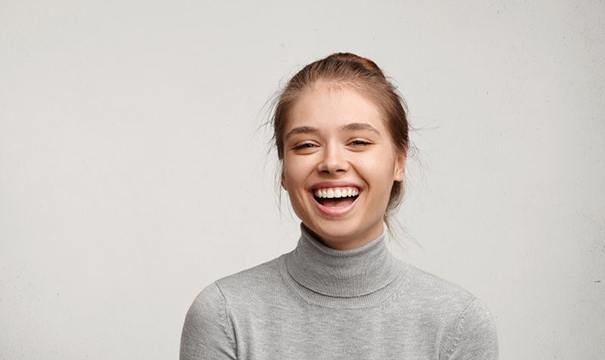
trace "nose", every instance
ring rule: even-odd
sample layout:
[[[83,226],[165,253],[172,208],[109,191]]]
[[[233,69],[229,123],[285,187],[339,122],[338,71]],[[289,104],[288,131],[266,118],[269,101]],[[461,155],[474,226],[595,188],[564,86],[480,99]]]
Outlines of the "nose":
[[[325,174],[331,174],[342,173],[346,172],[349,168],[349,164],[344,153],[343,154],[343,149],[339,148],[336,144],[332,144],[326,146],[323,152],[321,160],[317,167],[319,172]]]

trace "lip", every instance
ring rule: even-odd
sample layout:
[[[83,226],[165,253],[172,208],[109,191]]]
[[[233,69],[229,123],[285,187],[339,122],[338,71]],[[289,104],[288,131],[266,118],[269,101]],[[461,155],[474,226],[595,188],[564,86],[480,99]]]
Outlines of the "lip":
[[[323,215],[330,218],[336,218],[343,217],[352,211],[355,207],[362,193],[361,187],[353,183],[347,182],[337,181],[339,182],[321,182],[314,185],[310,188],[309,194],[311,201],[320,212]],[[359,194],[351,204],[347,206],[339,207],[328,207],[323,205],[316,200],[314,196],[314,191],[318,189],[327,188],[336,188],[339,187],[353,187],[359,190]]]

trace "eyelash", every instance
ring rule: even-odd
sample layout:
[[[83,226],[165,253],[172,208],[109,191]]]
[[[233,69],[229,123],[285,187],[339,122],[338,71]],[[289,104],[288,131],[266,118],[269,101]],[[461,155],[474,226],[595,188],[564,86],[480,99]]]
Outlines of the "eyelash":
[[[297,145],[293,147],[294,150],[298,150],[308,148],[315,145],[311,143],[304,143]]]
[[[370,145],[371,143],[367,141],[363,140],[361,140],[357,139],[350,142],[352,144],[357,146],[358,145],[367,146],[365,145]]]
[[[349,143],[350,144],[354,146],[364,146],[371,145],[371,142],[365,141],[366,140],[361,140],[357,139],[359,140],[354,140]],[[303,143],[293,147],[294,150],[298,150],[316,146],[312,143]]]

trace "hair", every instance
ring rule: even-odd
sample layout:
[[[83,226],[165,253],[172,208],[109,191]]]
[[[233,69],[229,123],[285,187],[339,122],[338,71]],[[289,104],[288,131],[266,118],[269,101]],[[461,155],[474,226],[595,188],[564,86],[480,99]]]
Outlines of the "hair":
[[[291,108],[304,91],[320,80],[351,88],[370,98],[381,111],[396,151],[401,152],[407,157],[409,146],[409,126],[407,118],[407,106],[395,87],[385,76],[383,72],[372,60],[350,53],[335,53],[306,65],[291,78],[278,96],[271,120],[273,131],[272,140],[277,150],[278,158],[281,165],[284,155],[284,133]],[[403,198],[404,190],[402,181],[394,181],[384,218],[386,224],[390,228],[388,219],[399,206]]]

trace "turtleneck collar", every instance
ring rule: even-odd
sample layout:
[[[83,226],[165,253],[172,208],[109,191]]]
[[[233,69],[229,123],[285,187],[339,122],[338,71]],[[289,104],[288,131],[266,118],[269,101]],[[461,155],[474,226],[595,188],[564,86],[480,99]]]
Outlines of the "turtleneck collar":
[[[301,235],[295,249],[286,255],[286,263],[287,271],[296,282],[304,287],[317,293],[333,297],[346,298],[364,296],[375,292],[385,287],[395,280],[399,274],[396,260],[387,247],[386,242],[387,237],[386,226],[380,236],[357,248],[346,250],[338,250],[326,246],[301,223]]]

